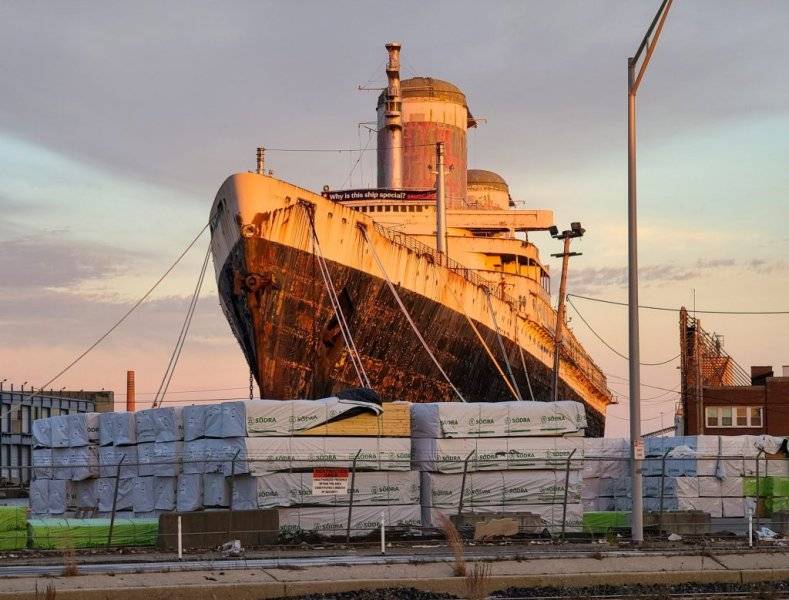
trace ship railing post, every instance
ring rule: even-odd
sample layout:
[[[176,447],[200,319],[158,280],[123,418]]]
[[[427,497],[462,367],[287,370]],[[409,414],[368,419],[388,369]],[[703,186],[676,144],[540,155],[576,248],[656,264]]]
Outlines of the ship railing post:
[[[565,482],[563,500],[562,525],[561,526],[561,537],[564,541],[565,536],[567,508],[569,489],[570,470],[573,457],[577,449],[573,449],[566,461],[565,474]]]
[[[346,533],[346,544],[350,543],[350,536],[352,520],[352,513],[354,500],[355,480],[357,461],[362,449],[359,449],[354,457],[352,463],[350,488],[349,501]]]

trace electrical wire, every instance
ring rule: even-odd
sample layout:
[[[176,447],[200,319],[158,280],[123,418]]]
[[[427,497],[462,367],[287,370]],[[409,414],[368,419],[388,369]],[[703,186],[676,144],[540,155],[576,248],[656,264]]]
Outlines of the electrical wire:
[[[789,314],[789,310],[771,311],[733,311],[711,310],[703,310],[695,309],[691,312],[702,314],[743,315],[785,315]],[[628,303],[573,294],[566,295],[577,298],[595,302],[621,306],[628,306]],[[673,312],[680,312],[681,309],[668,307],[662,307],[646,305],[639,305],[638,308],[651,310]]]
[[[211,244],[209,243],[191,301],[187,309],[187,312],[167,367],[152,404],[153,409],[163,400],[166,394],[182,351],[195,310],[197,304],[204,280],[211,249]]]
[[[175,260],[154,284],[103,334],[86,349],[63,368],[56,375],[39,387],[39,391],[41,391],[58,379],[75,365],[103,341],[131,315],[153,292],[181,261],[202,235],[208,227],[210,223],[206,223],[200,231],[179,255]]]
[[[568,294],[567,301],[590,331],[596,336],[599,341],[603,343],[606,347],[618,356],[625,360],[629,360],[629,357],[621,353],[614,348],[603,339],[584,317],[573,303]],[[659,366],[667,364],[679,358],[681,354],[677,354],[676,356],[661,362],[652,363],[646,362],[639,362],[640,365],[645,366]]]

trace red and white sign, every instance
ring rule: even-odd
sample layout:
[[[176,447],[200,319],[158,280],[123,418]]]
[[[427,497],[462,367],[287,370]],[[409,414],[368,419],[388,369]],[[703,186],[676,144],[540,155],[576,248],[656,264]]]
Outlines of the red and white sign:
[[[312,487],[312,495],[316,496],[331,495],[344,495],[348,493],[349,471],[347,468],[317,468],[313,470]]]

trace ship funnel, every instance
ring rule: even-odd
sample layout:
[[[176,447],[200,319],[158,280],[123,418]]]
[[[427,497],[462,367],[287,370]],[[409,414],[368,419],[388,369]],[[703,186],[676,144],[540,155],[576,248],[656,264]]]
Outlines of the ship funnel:
[[[385,130],[385,137],[383,147],[379,152],[383,153],[381,164],[383,168],[382,187],[397,189],[402,188],[403,176],[403,135],[402,104],[400,86],[400,57],[401,43],[391,42],[385,45],[389,55],[386,71],[388,83],[385,93],[384,120]]]

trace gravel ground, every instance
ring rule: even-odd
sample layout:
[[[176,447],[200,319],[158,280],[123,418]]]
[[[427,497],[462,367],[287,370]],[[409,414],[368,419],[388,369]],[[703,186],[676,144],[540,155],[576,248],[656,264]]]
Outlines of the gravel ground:
[[[586,588],[512,588],[491,594],[490,599],[565,598],[583,598],[588,599],[614,597],[637,599],[664,600],[680,598],[686,595],[700,599],[705,598],[714,598],[718,594],[742,594],[750,598],[769,600],[781,598],[789,598],[789,582],[772,582],[746,585],[722,584],[684,584],[672,586],[598,586]],[[450,600],[458,598],[452,595],[431,593],[410,589],[384,589],[378,590],[301,596],[297,598],[282,598],[276,600]]]

